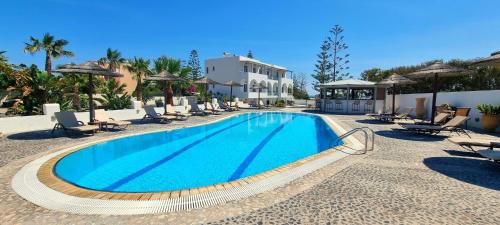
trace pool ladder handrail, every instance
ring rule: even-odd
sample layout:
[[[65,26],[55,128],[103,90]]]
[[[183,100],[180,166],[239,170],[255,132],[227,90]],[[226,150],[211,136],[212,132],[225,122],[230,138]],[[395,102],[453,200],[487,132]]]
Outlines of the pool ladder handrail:
[[[367,127],[358,127],[360,128],[355,128],[341,135],[336,139],[335,139],[330,142],[330,147],[334,146],[338,146],[340,141],[358,132],[362,132],[364,135],[364,150],[363,154],[367,152],[368,151],[372,151],[374,150],[375,132],[371,129]],[[371,134],[371,144],[369,149],[368,147],[369,135],[367,131],[369,131]],[[336,142],[335,145],[333,145],[331,144],[335,141]]]

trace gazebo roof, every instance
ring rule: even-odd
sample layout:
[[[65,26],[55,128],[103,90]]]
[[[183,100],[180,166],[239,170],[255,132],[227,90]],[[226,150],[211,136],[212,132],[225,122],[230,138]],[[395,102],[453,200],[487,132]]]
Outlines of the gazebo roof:
[[[341,80],[333,82],[330,82],[317,85],[320,87],[334,87],[338,88],[357,87],[375,87],[377,86],[375,82],[368,81],[362,80],[350,79],[346,79],[348,80]]]

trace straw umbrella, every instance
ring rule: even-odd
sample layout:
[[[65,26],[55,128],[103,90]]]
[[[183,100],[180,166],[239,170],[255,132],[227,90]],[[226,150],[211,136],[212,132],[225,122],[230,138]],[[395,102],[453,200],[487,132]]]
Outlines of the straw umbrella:
[[[255,85],[251,88],[259,90],[258,91],[258,100],[257,105],[260,106],[260,94],[262,89],[267,89],[267,87],[263,85],[262,86],[259,82],[259,84]]]
[[[432,105],[431,120],[431,124],[434,124],[434,118],[436,109],[435,104],[436,106],[437,91],[439,90],[438,77],[449,77],[458,76],[465,73],[470,71],[463,69],[459,68],[448,65],[441,62],[436,62],[431,65],[410,74],[406,75],[406,77],[411,78],[424,78],[433,77],[433,88]]]
[[[243,85],[239,83],[232,80],[230,80],[224,84],[227,86],[230,86],[230,98],[229,105],[231,108],[232,104],[232,100],[233,86],[239,87],[243,86]]]
[[[390,76],[384,79],[377,84],[392,85],[393,90],[392,101],[392,115],[395,115],[395,91],[396,85],[414,84],[418,82],[413,81],[398,74],[395,73]]]
[[[71,64],[65,65],[54,71],[56,72],[63,73],[70,73],[83,74],[88,75],[89,81],[89,90],[88,94],[89,98],[89,119],[90,123],[95,122],[95,114],[93,100],[93,77],[95,76],[118,77],[122,77],[123,75],[100,66],[95,62],[90,61],[79,65],[75,65]]]
[[[207,108],[207,104],[208,98],[207,94],[208,90],[208,86],[211,85],[220,85],[222,84],[209,78],[207,77],[209,76],[204,76],[204,77],[200,79],[193,82],[193,83],[198,84],[200,84],[204,85],[205,88],[204,89],[205,99],[204,104],[206,110]]]
[[[498,52],[492,52],[490,56],[482,59],[480,59],[477,61],[473,62],[473,65],[484,66],[490,66],[498,68],[500,68],[500,51],[496,51]]]
[[[167,114],[167,88],[169,87],[168,82],[177,81],[183,81],[185,80],[181,78],[170,73],[166,71],[161,72],[161,73],[153,75],[150,76],[145,78],[145,80],[158,81],[163,81],[164,83],[164,92],[163,90],[164,98],[164,114]]]

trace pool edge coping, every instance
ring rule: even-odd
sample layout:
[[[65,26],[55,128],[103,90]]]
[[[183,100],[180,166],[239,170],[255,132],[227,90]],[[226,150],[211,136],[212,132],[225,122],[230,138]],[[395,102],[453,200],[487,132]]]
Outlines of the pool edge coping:
[[[173,127],[165,128],[130,134],[126,134],[97,140],[68,148],[60,149],[25,165],[14,177],[12,181],[12,187],[18,194],[27,200],[43,207],[60,211],[88,214],[141,214],[182,210],[207,206],[251,196],[281,186],[344,157],[353,152],[362,144],[352,136],[344,140],[344,145],[335,147],[265,172],[229,182],[189,189],[163,192],[125,193],[99,191],[82,188],[69,183],[56,176],[52,169],[58,161],[65,156],[89,146],[121,138],[145,134],[206,125],[228,119],[240,115],[253,112],[243,112],[222,117],[202,123],[189,126]],[[285,112],[311,115],[321,117],[335,133],[341,134],[346,132],[343,128],[327,116],[303,112]],[[312,170],[301,171],[301,169],[312,167],[308,165],[326,158],[334,158]],[[121,204],[127,203],[143,203],[133,207],[116,206],[117,201]],[[119,207],[120,211],[109,212],[106,206]],[[261,190],[251,190],[253,186],[267,186]],[[84,205],[74,206],[75,202],[85,203]],[[272,112],[278,112],[283,113],[283,111],[265,111],[261,113]],[[34,198],[31,194],[39,195]],[[158,202],[164,202],[158,206]],[[58,199],[54,200],[56,194]],[[285,182],[276,182],[281,180]]]

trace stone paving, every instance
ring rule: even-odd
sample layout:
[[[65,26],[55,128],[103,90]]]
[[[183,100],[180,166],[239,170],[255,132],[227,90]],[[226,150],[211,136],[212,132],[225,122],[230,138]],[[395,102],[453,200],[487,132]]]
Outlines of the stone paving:
[[[362,116],[335,115],[330,117],[347,130],[355,127],[366,126],[374,129],[377,135],[375,151],[362,155],[353,155],[318,170],[283,187],[244,199],[202,209],[153,215],[122,216],[78,215],[50,211],[25,201],[14,193],[10,186],[11,177],[24,165],[30,161],[48,153],[51,149],[65,147],[91,140],[118,134],[121,132],[101,133],[93,137],[81,138],[68,138],[60,136],[51,139],[46,133],[41,132],[3,137],[0,141],[0,211],[0,224],[180,224],[500,224],[500,164],[488,161],[447,141],[444,136],[413,135],[394,130],[399,125],[371,123]],[[193,117],[187,122],[176,122],[168,125],[148,124],[134,124],[126,132],[135,132],[200,123],[217,117]]]

